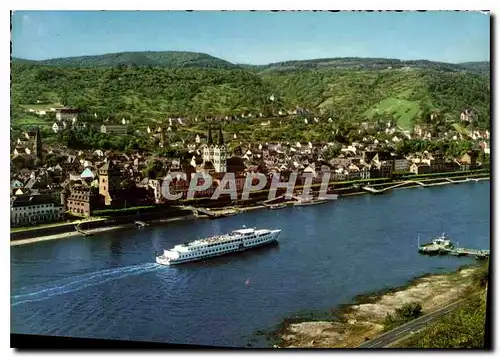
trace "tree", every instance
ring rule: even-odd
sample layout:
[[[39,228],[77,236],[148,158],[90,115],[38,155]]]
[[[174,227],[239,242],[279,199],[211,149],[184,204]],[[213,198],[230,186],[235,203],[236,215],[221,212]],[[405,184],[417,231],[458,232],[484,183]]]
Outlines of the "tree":
[[[484,265],[475,271],[472,276],[472,280],[475,286],[482,288],[486,287],[488,283],[489,271],[488,273],[489,267],[489,260],[488,258],[488,263]]]
[[[401,307],[395,310],[394,314],[387,314],[387,315],[384,321],[384,330],[389,331],[396,327],[419,317],[422,315],[422,305],[418,302],[411,302],[405,304]]]
[[[158,160],[150,160],[142,171],[142,174],[146,177],[150,178],[151,179],[156,179],[164,177],[167,173],[165,168],[164,167],[162,162]]]
[[[400,308],[396,310],[396,316],[402,319],[406,320],[406,319],[410,320],[418,318],[422,313],[422,307],[420,303],[418,302],[412,302],[404,305]]]
[[[328,146],[325,151],[324,150],[322,155],[325,160],[328,161],[338,156],[341,152],[341,145],[337,143],[333,144],[335,145],[329,146]]]

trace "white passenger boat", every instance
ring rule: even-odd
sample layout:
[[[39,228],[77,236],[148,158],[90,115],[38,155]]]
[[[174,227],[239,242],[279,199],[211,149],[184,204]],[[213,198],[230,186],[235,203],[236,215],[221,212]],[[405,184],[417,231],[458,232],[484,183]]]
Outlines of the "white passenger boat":
[[[212,257],[240,251],[276,242],[277,242],[282,229],[275,229],[271,230],[267,229],[244,228],[232,231],[231,233],[197,240],[183,244],[179,244],[168,250],[164,250],[163,254],[156,256],[156,263],[164,265],[171,265],[200,260]]]

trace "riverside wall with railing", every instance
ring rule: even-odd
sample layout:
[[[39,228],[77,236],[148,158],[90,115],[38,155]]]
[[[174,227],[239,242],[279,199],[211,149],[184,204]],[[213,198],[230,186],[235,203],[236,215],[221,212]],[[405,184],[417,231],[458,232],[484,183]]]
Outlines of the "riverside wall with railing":
[[[489,171],[472,171],[470,172],[455,172],[432,174],[421,176],[412,176],[408,179],[392,180],[388,178],[382,178],[329,183],[334,187],[328,192],[342,196],[365,194],[370,194],[362,189],[363,184],[378,189],[383,189],[405,181],[417,181],[429,184],[454,184],[446,178],[452,178],[456,181],[467,178],[489,178]],[[112,211],[105,218],[80,222],[79,229],[84,230],[90,230],[114,226],[132,226],[135,221],[151,221],[172,218],[190,217],[192,212],[178,208],[174,205],[169,206],[159,207],[156,211],[142,212],[138,211],[134,215],[129,211],[122,211],[118,210]],[[259,205],[269,197],[269,189],[251,193],[248,200],[232,200],[228,195],[218,200],[213,200],[206,198],[197,199],[190,202],[186,201],[179,202],[180,205],[185,205],[211,208],[215,209],[230,206],[250,207]],[[23,231],[11,232],[11,240],[17,240],[68,233],[75,231],[75,225],[79,222],[75,222],[55,226],[34,228]],[[406,188],[420,186],[415,182],[409,182],[399,188]],[[317,195],[322,184],[312,186],[312,194]],[[287,189],[277,189],[276,198],[284,194]]]

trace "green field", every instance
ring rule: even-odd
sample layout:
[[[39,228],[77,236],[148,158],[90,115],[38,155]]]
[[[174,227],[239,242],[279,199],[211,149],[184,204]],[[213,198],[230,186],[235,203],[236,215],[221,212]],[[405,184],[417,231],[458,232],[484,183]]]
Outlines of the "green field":
[[[51,130],[53,123],[52,121],[49,121],[42,117],[38,117],[33,115],[27,114],[26,114],[17,119],[16,119],[11,122],[11,126],[16,127],[16,126],[23,127],[35,126],[39,126],[48,130]]]
[[[376,114],[383,114],[392,115],[397,120],[397,124],[402,128],[407,130],[411,129],[411,121],[418,116],[420,109],[418,101],[412,101],[390,97],[383,100],[378,103],[372,108],[365,112],[366,116],[371,119]]]
[[[20,104],[19,106],[27,110],[29,109],[40,110],[50,110],[50,108],[62,108],[63,106],[62,104],[52,103],[48,104]]]

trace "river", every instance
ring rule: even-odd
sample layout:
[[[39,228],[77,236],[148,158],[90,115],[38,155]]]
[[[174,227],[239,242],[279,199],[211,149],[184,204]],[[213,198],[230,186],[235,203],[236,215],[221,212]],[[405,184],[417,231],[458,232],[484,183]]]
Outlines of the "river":
[[[79,237],[11,247],[11,333],[23,333],[208,345],[245,347],[251,340],[254,346],[265,346],[264,339],[255,340],[255,331],[269,329],[287,317],[305,310],[322,311],[350,302],[356,295],[398,286],[417,276],[427,273],[449,272],[475,260],[469,258],[420,256],[417,252],[417,233],[424,240],[444,232],[463,247],[489,248],[490,232],[490,181],[428,188],[401,189],[377,196],[366,195],[342,198],[334,202],[316,206],[294,207],[273,211],[256,211],[218,220],[195,220],[101,234],[91,237]],[[280,244],[200,262],[170,267],[159,266],[154,263],[154,252],[196,238],[241,228],[244,224],[250,227],[279,228],[283,229]]]

